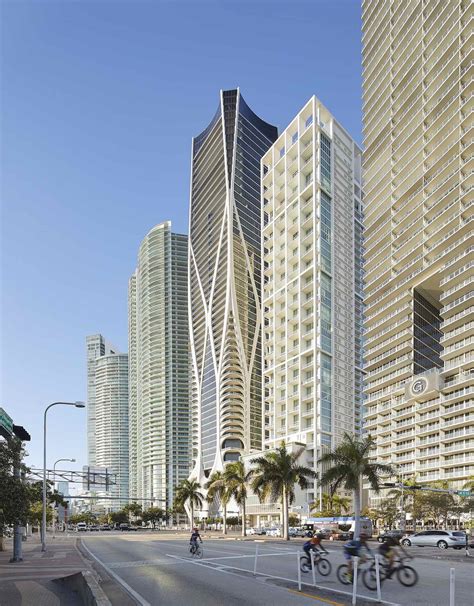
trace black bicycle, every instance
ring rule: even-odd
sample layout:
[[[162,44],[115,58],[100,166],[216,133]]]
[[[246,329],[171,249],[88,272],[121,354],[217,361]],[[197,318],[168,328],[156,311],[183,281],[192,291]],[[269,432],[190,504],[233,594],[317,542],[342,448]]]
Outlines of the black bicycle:
[[[191,544],[190,551],[191,554],[193,558],[202,559],[203,555],[203,550],[202,545],[198,545],[197,541],[196,543]]]
[[[312,570],[311,557],[313,557],[314,564],[315,568],[321,576],[327,576],[331,573],[332,567],[330,561],[326,558],[318,551],[312,551],[307,554],[303,555],[300,559],[300,568],[302,572],[307,573]]]
[[[359,564],[357,570],[358,580],[360,576],[365,586],[369,589],[372,588],[367,585],[367,573],[373,565],[373,558],[365,557],[359,561]],[[349,568],[347,563],[340,565],[337,569],[336,574],[338,579],[341,583],[345,585],[349,585],[353,583],[353,575],[349,573]]]
[[[380,582],[381,584],[388,579],[396,577],[401,584],[406,587],[412,587],[419,581],[419,575],[415,569],[405,563],[405,560],[412,558],[400,557],[395,563],[391,571],[388,561],[380,562],[379,569]],[[370,567],[364,571],[364,585],[370,590],[375,590],[377,587],[375,562]]]

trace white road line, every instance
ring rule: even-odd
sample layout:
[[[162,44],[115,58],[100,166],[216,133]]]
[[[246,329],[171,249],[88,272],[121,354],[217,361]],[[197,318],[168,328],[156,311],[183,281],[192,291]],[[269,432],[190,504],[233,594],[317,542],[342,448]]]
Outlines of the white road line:
[[[174,556],[170,555],[169,557],[191,564],[203,566],[209,570],[214,570],[222,573],[233,574],[231,571],[218,567],[211,568],[205,565],[205,559],[197,561],[198,560],[189,559],[178,556]],[[318,589],[352,597],[352,592],[348,592],[319,585],[314,585],[310,583],[302,582],[302,585]],[[387,606],[401,606],[400,604],[386,601],[379,601],[375,598],[359,594],[356,597]],[[297,583],[296,579],[292,579],[264,573],[258,571],[257,576],[287,581],[293,583]],[[228,567],[241,572],[251,573],[251,570],[239,568],[234,566],[230,566]],[[267,554],[271,556],[275,554]]]
[[[135,599],[140,606],[153,606],[147,601],[137,592],[114,572],[103,562],[99,558],[93,554],[84,542],[82,542],[82,545],[91,557],[97,561],[121,586],[126,590],[129,595]]]

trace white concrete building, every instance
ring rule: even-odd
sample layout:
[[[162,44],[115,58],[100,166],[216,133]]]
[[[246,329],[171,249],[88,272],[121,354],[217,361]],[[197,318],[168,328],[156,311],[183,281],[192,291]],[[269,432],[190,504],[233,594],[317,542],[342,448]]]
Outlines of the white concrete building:
[[[317,461],[324,449],[335,446],[346,432],[352,433],[360,430],[362,382],[362,264],[361,260],[362,236],[361,151],[351,137],[317,98],[312,97],[262,158],[263,285],[263,333],[264,449],[276,447],[283,441],[307,445],[303,463],[317,470]],[[320,492],[314,484],[295,506],[299,507],[319,499]],[[269,506],[255,503],[251,511],[256,513],[267,511]]]
[[[130,498],[149,499],[142,504],[169,508],[173,505],[175,489],[180,481],[188,477],[190,470],[190,411],[188,378],[189,370],[189,343],[187,299],[187,236],[173,233],[170,221],[157,225],[148,233],[140,245],[137,268],[129,282],[129,365],[130,399]]]
[[[111,354],[118,353],[117,349],[100,334],[95,334],[86,337],[87,375],[87,438],[88,460],[88,465],[92,467],[96,465],[96,421],[95,398],[95,383],[96,359],[100,356]]]
[[[445,479],[458,489],[474,472],[474,241],[473,229],[474,146],[473,129],[474,88],[473,3],[469,0],[422,0],[400,1],[363,1],[363,97],[364,101],[365,257],[366,283],[365,361],[367,372],[365,429],[377,440],[377,460],[396,464],[401,478],[416,477],[422,484]]]
[[[104,496],[111,497],[118,500],[99,500],[99,504],[103,505],[106,511],[117,510],[127,503],[129,492],[129,418],[128,409],[129,405],[128,382],[128,354],[109,354],[96,358],[95,383],[95,402],[96,414],[95,425],[96,463],[99,468],[106,468],[111,475],[114,482],[108,490],[97,489],[97,497]]]

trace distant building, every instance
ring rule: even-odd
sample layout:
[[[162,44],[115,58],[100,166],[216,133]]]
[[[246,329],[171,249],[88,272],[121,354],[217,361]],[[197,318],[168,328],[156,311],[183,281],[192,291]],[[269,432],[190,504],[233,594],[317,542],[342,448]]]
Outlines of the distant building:
[[[128,354],[110,354],[96,358],[95,382],[96,434],[96,462],[98,467],[107,468],[113,482],[107,490],[103,487],[97,486],[97,496],[108,496],[117,500],[99,500],[106,510],[117,510],[127,503],[129,495],[129,405],[128,382]]]
[[[188,477],[190,468],[190,413],[188,375],[189,371],[189,341],[187,295],[188,290],[187,265],[187,236],[171,232],[171,222],[167,221],[156,226],[147,234],[140,246],[137,268],[129,281],[129,328],[130,436],[130,498],[148,499],[143,504],[169,508],[173,505],[175,490],[180,481]]]
[[[88,466],[96,466],[96,441],[95,437],[96,433],[95,392],[95,385],[96,359],[100,356],[117,353],[117,349],[100,334],[86,336],[87,374],[87,438],[88,460]]]
[[[192,367],[193,443],[193,476],[201,481],[214,470],[222,470],[226,462],[237,460],[243,454],[262,447],[261,301],[260,293],[261,271],[261,227],[260,160],[277,137],[277,129],[260,118],[250,109],[238,89],[221,91],[218,110],[205,130],[193,139],[191,181],[189,259],[189,314]]]

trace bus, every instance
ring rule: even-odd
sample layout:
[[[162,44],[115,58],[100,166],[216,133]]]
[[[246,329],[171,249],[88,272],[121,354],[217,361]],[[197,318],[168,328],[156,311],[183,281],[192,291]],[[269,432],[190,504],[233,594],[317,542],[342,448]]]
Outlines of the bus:
[[[341,532],[353,534],[355,530],[355,518],[352,516],[342,516],[338,517],[311,517],[306,519],[305,528],[314,532],[323,532],[327,534],[330,532],[335,535]],[[371,520],[362,516],[360,519],[360,532],[366,534],[367,538],[371,538],[373,534],[373,525]]]

